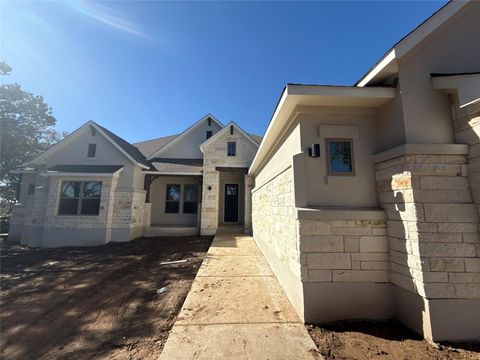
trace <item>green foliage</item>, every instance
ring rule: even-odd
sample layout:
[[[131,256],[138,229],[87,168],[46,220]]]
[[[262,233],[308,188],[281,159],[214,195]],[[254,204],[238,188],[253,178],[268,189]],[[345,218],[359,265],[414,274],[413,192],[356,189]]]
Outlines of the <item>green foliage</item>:
[[[0,202],[12,205],[17,199],[17,191],[20,180],[20,175],[9,173],[26,161],[34,158],[58,141],[62,137],[53,128],[57,121],[52,115],[52,110],[45,102],[43,96],[38,96],[23,90],[19,84],[4,84],[0,86]],[[10,72],[12,67],[0,60],[0,76],[7,76]]]

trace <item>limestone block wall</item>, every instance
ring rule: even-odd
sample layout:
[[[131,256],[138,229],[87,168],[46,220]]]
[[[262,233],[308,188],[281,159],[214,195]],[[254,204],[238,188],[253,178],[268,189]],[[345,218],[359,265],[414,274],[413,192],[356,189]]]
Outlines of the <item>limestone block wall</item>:
[[[381,210],[376,210],[329,208],[301,208],[297,210],[298,222],[298,231],[301,265],[301,275],[304,297],[304,321],[313,323],[357,319],[387,319],[393,317],[393,311],[389,273],[390,268],[386,230],[385,213]]]
[[[301,263],[302,281],[307,282],[337,283],[342,282],[353,283],[389,283],[388,272],[389,268],[388,255],[388,242],[386,234],[386,220],[357,220],[353,219],[343,220],[332,220],[322,219],[320,220],[299,220],[299,239],[301,255]]]
[[[113,203],[114,191],[118,178],[104,177],[97,179],[102,182],[102,193],[100,203],[100,208],[99,215],[92,216],[90,215],[58,215],[59,198],[61,189],[61,183],[67,179],[60,177],[52,177],[50,184],[50,189],[46,206],[44,226],[49,228],[68,229],[102,229],[107,227],[113,211],[112,207]],[[82,179],[69,179],[68,180],[75,180],[82,181]]]
[[[296,277],[300,280],[300,247],[298,242],[297,229],[297,223],[295,211],[293,184],[293,172],[291,166],[264,184],[260,187],[253,190],[252,195],[253,209],[252,207],[253,230],[256,241],[268,246],[268,250],[275,256],[278,262],[285,267]]]
[[[253,177],[246,175],[245,176],[245,181],[244,179],[245,188],[244,192],[245,198],[244,202],[245,206],[244,213],[244,228],[246,233],[248,233],[252,232],[252,191],[254,187],[254,181]]]
[[[212,139],[212,141],[205,144],[202,150],[204,155],[202,195],[201,224],[201,235],[214,235],[218,226],[219,202],[220,189],[219,188],[219,173],[216,168],[221,167],[248,168],[252,162],[258,148],[258,146],[253,143],[239,131],[235,127],[232,135],[229,131],[225,131]],[[228,142],[236,142],[236,156],[227,156],[227,146]]]
[[[474,202],[477,207],[477,211],[480,215],[480,104],[473,104],[463,108],[459,107],[457,96],[451,94],[449,98],[451,105],[453,121],[453,125],[455,136],[457,142],[470,145],[470,149],[468,159],[468,175],[470,188],[472,192]]]
[[[409,152],[401,156],[378,162],[375,166],[379,200],[387,215],[387,230],[389,242],[389,255],[391,267],[390,280],[395,286],[396,316],[407,325],[427,338],[437,340],[456,340],[475,339],[479,337],[480,331],[478,308],[480,304],[480,246],[477,210],[472,198],[467,175],[467,155],[462,153],[463,145],[445,145],[446,150],[437,155],[428,155],[430,145],[426,145],[415,153]]]
[[[406,155],[376,165],[378,191],[380,200],[387,213],[388,221],[389,248],[391,264],[391,281],[396,285],[427,298],[480,298],[480,274],[471,265],[479,260],[480,248],[478,229],[478,217],[469,189],[466,168],[467,158],[463,155]]]

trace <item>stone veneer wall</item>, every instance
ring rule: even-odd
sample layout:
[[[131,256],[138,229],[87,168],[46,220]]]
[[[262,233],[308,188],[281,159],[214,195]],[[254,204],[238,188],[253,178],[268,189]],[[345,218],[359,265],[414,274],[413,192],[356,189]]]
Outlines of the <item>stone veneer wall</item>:
[[[128,189],[120,189],[115,190],[113,211],[110,225],[114,232],[112,234],[114,241],[128,241],[134,238],[142,236],[144,227],[145,201],[146,191],[142,190]]]
[[[203,149],[204,155],[203,174],[202,197],[201,220],[201,235],[211,235],[215,234],[218,224],[219,200],[220,189],[219,188],[219,173],[215,167],[248,168],[253,160],[255,156],[258,146],[255,145],[234,127],[234,133],[230,135],[230,131],[226,131],[205,145]],[[236,156],[227,156],[227,142],[236,142]],[[247,216],[247,210],[244,215]]]
[[[288,297],[299,315],[303,318],[303,290],[301,284],[300,257],[300,247],[298,241],[298,234],[294,195],[293,172],[292,166],[288,166],[263,184],[257,186],[252,192],[252,223],[254,238]]]
[[[245,175],[244,180],[244,193],[245,199],[244,204],[245,208],[244,215],[244,229],[246,233],[252,233],[252,191],[254,187],[254,180],[251,176]]]
[[[393,316],[389,282],[388,239],[387,241],[385,215],[382,210],[347,210],[323,208],[319,209],[298,209],[298,225],[301,267],[301,279],[303,283],[305,300],[305,322],[324,322],[353,319],[387,319]]]
[[[474,202],[477,206],[477,211],[480,215],[480,103],[470,105],[463,108],[459,108],[458,97],[450,94],[449,98],[451,103],[453,122],[453,126],[457,143],[462,143],[470,145],[470,148],[468,160],[468,174],[470,186],[472,193]]]
[[[297,222],[295,218],[295,210],[293,186],[293,172],[291,166],[252,192],[252,201],[254,205],[252,210],[253,230],[256,240],[266,244],[281,263],[300,280],[300,252],[297,235]]]
[[[389,264],[388,259],[388,243],[386,235],[386,221],[380,220],[299,220],[302,281],[307,282],[360,282],[385,283],[389,282],[388,277]]]
[[[478,229],[478,215],[472,200],[467,174],[467,159],[465,155],[434,155],[408,154],[377,163],[375,167],[379,199],[387,214],[388,224],[389,251],[391,264],[390,281],[397,286],[395,296],[397,305],[396,314],[403,322],[427,338],[439,340],[446,339],[450,340],[471,338],[480,334],[478,309],[480,296],[480,247]]]

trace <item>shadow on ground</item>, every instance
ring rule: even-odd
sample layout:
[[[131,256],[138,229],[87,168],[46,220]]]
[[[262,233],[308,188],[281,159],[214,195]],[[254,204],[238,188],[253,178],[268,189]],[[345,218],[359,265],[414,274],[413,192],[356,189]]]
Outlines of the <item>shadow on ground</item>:
[[[1,252],[1,354],[1,359],[45,359],[126,358],[131,357],[149,359],[158,356],[211,242],[211,237],[191,237],[187,238],[159,238],[139,239],[126,243],[113,243],[96,247],[75,247],[51,249],[31,249],[10,245],[2,245]],[[184,260],[188,262],[160,266],[161,261]],[[157,295],[157,290],[166,286],[166,292]]]
[[[399,360],[408,359],[472,359],[480,359],[480,344],[440,344],[436,346],[431,345],[416,334],[394,320],[382,322],[376,321],[357,321],[338,323],[326,325],[311,325],[307,327],[320,352],[326,360],[356,359],[361,360],[382,358]]]

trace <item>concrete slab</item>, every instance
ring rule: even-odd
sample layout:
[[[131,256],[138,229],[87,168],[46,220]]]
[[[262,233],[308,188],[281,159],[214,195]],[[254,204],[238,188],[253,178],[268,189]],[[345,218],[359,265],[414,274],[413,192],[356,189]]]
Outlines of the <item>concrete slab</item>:
[[[207,359],[265,359],[278,360],[297,359],[301,360],[322,359],[315,345],[272,272],[253,238],[226,228],[217,234],[191,288],[161,355],[159,360],[192,359],[198,360]]]
[[[282,290],[275,277],[198,277],[193,284],[179,315],[176,323],[183,325],[187,324],[254,323],[266,323],[301,322]]]
[[[318,359],[316,348],[311,339],[305,336],[305,327],[301,324],[265,324],[259,325],[253,324],[241,325],[175,326],[162,352],[160,359],[177,360],[191,359],[200,360],[228,359],[247,360],[309,360]]]
[[[208,255],[198,272],[196,277],[215,276],[239,276],[243,277],[252,276],[274,276],[267,262],[263,257],[255,256],[226,256]]]
[[[223,256],[221,255],[230,256],[262,256],[261,252],[253,241],[246,240],[239,240],[232,239],[228,240],[218,240],[213,242],[208,253],[210,255],[214,255]]]

